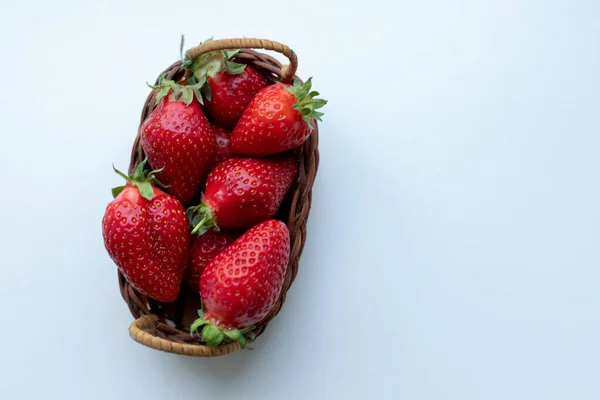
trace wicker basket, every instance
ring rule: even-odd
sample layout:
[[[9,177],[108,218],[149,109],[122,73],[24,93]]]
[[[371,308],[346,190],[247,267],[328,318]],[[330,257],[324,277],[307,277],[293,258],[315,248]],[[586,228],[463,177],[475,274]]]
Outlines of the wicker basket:
[[[166,304],[150,299],[136,291],[119,272],[119,283],[122,296],[136,320],[130,325],[129,334],[135,341],[155,349],[178,354],[205,357],[217,356],[232,353],[240,348],[237,342],[227,343],[217,347],[211,347],[201,344],[198,336],[189,334],[189,325],[197,316],[197,310],[200,306],[198,293],[194,293],[183,287],[177,302]],[[316,175],[319,160],[318,147],[318,128],[316,128],[303,146],[296,151],[299,161],[299,178],[288,194],[277,216],[286,223],[290,231],[291,247],[290,259],[281,294],[275,306],[265,319],[258,324],[254,332],[258,335],[262,334],[270,321],[277,315],[285,300],[286,294],[297,274],[299,260],[306,238],[306,225],[310,210],[312,186]],[[253,65],[262,71],[274,81],[288,83],[296,79],[297,57],[291,49],[277,42],[266,40],[245,38],[208,41],[187,51],[187,56],[193,59],[205,53],[216,50],[243,49],[235,57],[237,61]],[[130,174],[145,157],[140,142],[139,132],[133,146],[129,170]],[[186,78],[186,72],[181,66],[181,62],[176,62],[165,70],[166,78],[177,81]],[[152,91],[146,100],[141,117],[141,123],[154,110],[156,91]],[[286,56],[289,60],[289,65],[283,65],[271,56],[248,49],[262,49],[276,51]]]

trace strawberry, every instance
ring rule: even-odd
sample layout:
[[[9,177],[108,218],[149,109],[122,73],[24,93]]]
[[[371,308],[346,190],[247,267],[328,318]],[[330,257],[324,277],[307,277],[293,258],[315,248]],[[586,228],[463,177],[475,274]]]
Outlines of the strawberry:
[[[207,168],[207,173],[203,177],[199,186],[199,190],[203,192],[206,185],[206,181],[209,172],[222,162],[233,157],[230,144],[230,138],[231,132],[221,126],[211,123],[212,130],[215,137],[216,145],[214,154]]]
[[[227,160],[220,164],[209,174],[202,203],[193,210],[195,214],[192,223],[194,227],[193,233],[203,234],[208,228],[217,227],[235,229],[243,229],[248,228],[260,222],[273,217],[296,178],[298,174],[297,160],[291,154],[265,159],[241,158],[234,158]]]
[[[191,240],[191,244],[189,256],[188,267],[185,274],[184,279],[189,288],[197,292],[199,291],[199,280],[202,273],[205,268],[212,259],[231,244],[238,237],[234,233],[223,230],[217,231],[211,229],[201,236],[193,235]]]
[[[290,253],[290,238],[288,229],[283,222],[276,220],[267,220],[251,228],[211,261],[203,272],[200,279],[200,291],[204,308],[198,312],[200,317],[191,325],[191,333],[197,332],[202,327],[201,337],[210,346],[217,346],[224,341],[238,341],[243,348],[245,342],[244,334],[252,330],[254,325],[266,317],[276,303],[282,289]]]
[[[168,186],[168,192],[174,195],[184,204],[190,203],[194,198],[202,179],[206,173],[208,165],[213,155],[215,146],[215,139],[207,119],[198,102],[193,102],[194,92],[199,90],[197,86],[186,86],[180,85],[161,76],[158,87],[160,91],[157,96],[157,107],[146,119],[140,127],[142,148],[147,156],[151,167],[165,169],[157,175],[162,183]],[[174,92],[168,95],[170,91]]]
[[[225,70],[208,77],[208,81],[212,94],[211,100],[206,99],[206,107],[210,114],[219,122],[229,126],[234,126],[251,100],[258,91],[269,85],[268,80],[255,68],[251,66],[240,64],[244,67],[241,73],[232,73]]]
[[[233,157],[233,156],[230,144],[230,140],[231,132],[224,128],[220,126],[215,124],[210,124],[215,138],[216,144],[215,152],[211,161],[209,165],[208,169],[211,170],[217,165],[222,162]]]
[[[123,186],[113,189],[114,200],[108,204],[103,219],[103,235],[105,246],[110,256],[130,284],[141,293],[161,302],[173,302],[178,296],[187,261],[190,237],[188,221],[183,207],[177,199],[151,184],[154,179],[150,177],[159,171],[145,172],[146,159],[138,167],[133,175],[127,176],[115,169],[117,173],[126,179],[127,183]]]
[[[183,66],[193,73],[192,83],[199,83],[202,87],[201,93],[205,96],[204,105],[215,120],[224,125],[233,127],[236,123],[249,103],[256,93],[271,83],[259,70],[252,66],[233,62],[229,60],[240,50],[225,50],[221,51],[214,51],[204,54],[193,60],[184,60]]]
[[[315,98],[319,93],[311,90],[312,85],[311,78],[303,86],[296,80],[293,86],[285,84],[276,84],[262,89],[252,100],[246,109],[232,132],[231,145],[235,154],[246,156],[262,156],[274,154],[294,149],[303,144],[309,137],[313,129],[314,120],[321,120],[322,113],[316,110],[328,103],[324,100]]]

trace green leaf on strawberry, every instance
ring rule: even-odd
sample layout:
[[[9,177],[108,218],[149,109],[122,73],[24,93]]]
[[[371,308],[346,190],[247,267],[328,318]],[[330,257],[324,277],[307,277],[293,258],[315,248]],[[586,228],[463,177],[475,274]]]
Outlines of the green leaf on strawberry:
[[[158,104],[161,99],[171,93],[173,101],[182,100],[187,105],[191,104],[195,94],[200,104],[203,104],[202,97],[199,92],[206,81],[190,82],[190,85],[183,85],[172,80],[166,79],[166,74],[162,74],[158,79],[157,85],[146,84],[151,88],[159,91],[156,96],[156,104]]]
[[[255,326],[253,325],[240,329],[223,329],[213,324],[204,318],[204,305],[201,299],[201,307],[198,311],[199,318],[194,321],[190,327],[190,334],[194,334],[200,332],[201,339],[209,346],[215,347],[225,342],[225,343],[237,341],[242,349],[243,349],[248,341],[253,341],[256,337],[254,332]]]
[[[201,315],[201,317],[194,321],[190,328],[190,332],[193,333],[197,332],[199,328],[209,322],[205,321]]]
[[[246,66],[247,65],[228,61],[224,62],[225,69],[228,73],[233,74],[239,74],[243,72]]]
[[[111,191],[113,198],[115,198],[124,190],[125,186],[123,185],[121,186],[115,187],[111,189]]]
[[[243,72],[246,66],[247,65],[229,61],[241,50],[237,49],[231,49],[229,50],[216,50],[201,55],[195,59],[191,60],[186,58],[182,59],[182,66],[186,69],[192,72],[193,76],[199,81],[213,76],[219,72],[224,70],[231,74],[239,74]],[[204,41],[203,43],[213,40],[211,38]]]
[[[202,328],[200,335],[203,341],[209,346],[216,347],[222,344],[222,343],[237,342],[243,350],[248,340],[249,341],[254,340],[256,336],[253,331],[256,326],[250,326],[243,329],[233,329],[227,330],[219,327],[200,317],[190,326],[190,334],[194,334],[199,332],[200,328]]]
[[[152,183],[163,186],[155,177],[154,175],[163,171],[164,168],[153,170],[146,170],[147,158],[138,164],[138,165],[134,173],[128,176],[114,167],[113,164],[113,170],[128,182],[136,186],[140,192],[141,195],[148,200],[152,200],[153,196],[153,190]],[[115,198],[124,190],[125,186],[119,186],[112,189],[113,198]]]
[[[297,101],[292,108],[301,112],[303,120],[310,126],[311,121],[312,119],[320,121],[324,113],[316,111],[327,104],[327,100],[315,98],[320,94],[316,91],[311,91],[312,85],[312,77],[310,77],[303,86],[298,80],[294,81],[293,87],[287,87],[284,89],[296,97]]]

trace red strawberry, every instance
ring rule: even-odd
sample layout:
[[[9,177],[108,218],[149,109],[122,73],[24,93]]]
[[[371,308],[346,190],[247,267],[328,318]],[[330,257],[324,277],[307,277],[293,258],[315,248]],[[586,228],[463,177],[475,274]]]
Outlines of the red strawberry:
[[[241,347],[245,345],[244,333],[248,332],[270,312],[279,297],[283,284],[290,253],[290,238],[288,229],[283,222],[275,220],[267,220],[250,229],[210,262],[202,274],[200,280],[200,289],[204,310],[199,312],[200,318],[191,325],[191,333],[196,332],[202,326],[202,338],[210,346],[217,346],[223,341],[238,341]]]
[[[234,126],[237,122],[245,109],[257,92],[263,88],[269,85],[268,81],[258,70],[251,66],[246,65],[242,72],[235,74],[225,71],[218,72],[212,76],[208,76],[208,83],[211,89],[212,95],[210,100],[206,99],[206,107],[212,116],[218,121],[229,126]]]
[[[146,119],[140,128],[142,148],[147,156],[150,164],[154,168],[165,168],[157,175],[161,182],[168,186],[168,192],[176,196],[182,203],[187,204],[193,200],[210,161],[214,153],[215,141],[210,125],[198,102],[193,102],[194,92],[199,90],[197,86],[182,86],[161,77],[158,84],[161,90],[157,96],[158,106]],[[170,90],[174,90],[172,94],[167,96]]]
[[[269,86],[261,90],[252,100],[242,115],[231,136],[231,145],[235,154],[247,156],[262,156],[274,154],[294,149],[303,144],[311,134],[314,124],[313,120],[321,120],[322,113],[316,110],[328,103],[324,100],[315,98],[319,93],[311,90],[311,78],[304,85],[300,85],[299,81],[295,81],[294,86],[283,84]]]
[[[230,140],[231,132],[224,128],[220,126],[215,124],[211,124],[211,125],[216,142],[216,146],[214,154],[208,169],[211,170],[217,165],[222,162],[233,157],[233,156],[230,144]]]
[[[271,83],[259,70],[252,66],[229,61],[239,50],[215,51],[200,56],[194,60],[186,60],[183,65],[193,73],[194,81],[204,86],[201,91],[204,95],[205,99],[204,103],[210,114],[219,122],[228,126],[234,126],[251,100],[257,92]]]
[[[230,144],[230,138],[231,132],[221,126],[211,123],[211,127],[215,136],[216,146],[213,156],[207,168],[207,170],[199,186],[199,191],[203,192],[205,187],[209,172],[222,162],[233,157]]]
[[[193,290],[199,292],[199,280],[202,273],[205,268],[211,260],[231,244],[238,237],[234,233],[222,230],[218,231],[211,229],[201,236],[192,235],[189,257],[188,266],[184,278],[187,285]]]
[[[129,283],[139,292],[161,302],[172,302],[178,297],[181,281],[183,277],[187,260],[190,237],[188,221],[183,207],[177,199],[152,185],[150,176],[157,171],[144,172],[145,160],[138,167],[134,174],[128,177],[118,171],[116,171],[128,181],[125,186],[113,189],[113,193],[117,197],[107,206],[103,220],[103,234],[105,246],[109,254]]]
[[[195,208],[196,215],[192,222],[194,228],[193,233],[201,234],[211,227],[238,229],[248,228],[260,222],[273,217],[280,205],[285,195],[290,189],[298,174],[297,160],[290,154],[266,159],[240,158],[232,158],[220,164],[209,174],[202,203]]]

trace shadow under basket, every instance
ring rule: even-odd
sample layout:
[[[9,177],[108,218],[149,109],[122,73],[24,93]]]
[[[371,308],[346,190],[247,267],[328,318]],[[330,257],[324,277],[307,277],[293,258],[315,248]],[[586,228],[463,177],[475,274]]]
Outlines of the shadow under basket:
[[[177,354],[204,357],[210,357],[228,354],[240,349],[237,342],[226,343],[216,347],[210,347],[202,344],[198,335],[190,335],[189,330],[190,325],[197,317],[197,311],[200,307],[199,293],[190,291],[184,284],[179,297],[174,303],[161,303],[142,295],[129,284],[119,271],[119,283],[122,296],[136,320],[130,325],[129,334],[134,340],[151,348]],[[315,128],[309,138],[295,153],[299,160],[299,177],[288,194],[276,216],[287,224],[290,232],[291,248],[290,257],[282,290],[279,298],[272,310],[263,320],[256,325],[255,334],[259,337],[270,322],[279,312],[286,298],[286,294],[297,274],[299,261],[306,238],[306,226],[311,204],[311,193],[319,162],[318,143],[318,127],[315,120]],[[290,48],[277,42],[266,40],[245,38],[208,41],[187,51],[187,56],[192,59],[208,52],[217,50],[242,49],[235,57],[235,61],[252,65],[276,82],[290,83],[299,78],[295,76],[297,65],[297,57]],[[141,146],[139,132],[133,146],[129,170],[131,174],[145,156]],[[178,61],[164,70],[167,79],[178,81],[186,78],[186,72]],[[145,103],[141,117],[140,125],[154,109],[156,92],[152,90]],[[279,52],[289,58],[289,65],[283,65],[272,57],[250,49],[261,49]]]

